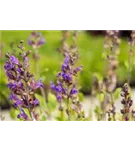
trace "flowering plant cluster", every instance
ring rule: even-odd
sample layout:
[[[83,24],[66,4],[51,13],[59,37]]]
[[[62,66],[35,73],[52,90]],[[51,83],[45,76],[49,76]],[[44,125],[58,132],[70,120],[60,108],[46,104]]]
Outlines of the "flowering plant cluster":
[[[76,42],[76,32],[73,33],[73,46],[72,44],[70,48],[67,43],[66,43],[68,31],[63,31],[62,47],[61,49],[64,56],[64,61],[61,67],[61,72],[58,73],[56,83],[51,83],[51,88],[52,90],[55,94],[57,98],[57,100],[59,104],[59,109],[62,113],[63,112],[65,111],[68,117],[68,120],[76,119],[77,120],[85,118],[84,113],[81,102],[79,100],[78,94],[79,92],[77,88],[76,78],[78,74],[78,73],[82,71],[82,66],[76,67],[75,68],[75,64],[78,58],[78,54],[76,45],[75,40]],[[65,106],[67,108],[64,110]]]
[[[20,52],[19,56],[14,53],[6,53],[6,61],[4,67],[8,82],[7,86],[10,92],[9,99],[13,107],[13,110],[17,110],[16,118],[20,120],[28,121],[49,120],[53,120],[70,121],[74,120],[78,121],[93,120],[94,116],[96,120],[103,120],[114,121],[118,120],[125,121],[135,120],[135,111],[133,107],[133,100],[131,96],[130,87],[130,80],[131,72],[133,68],[133,58],[134,53],[133,49],[135,44],[135,31],[132,31],[131,36],[128,43],[130,47],[128,52],[128,61],[124,62],[127,69],[127,81],[124,81],[124,86],[119,86],[118,83],[117,71],[119,68],[120,63],[118,58],[120,53],[119,47],[120,43],[120,32],[116,30],[111,30],[106,32],[105,41],[104,45],[105,49],[102,56],[105,64],[104,72],[103,75],[96,73],[94,74],[93,91],[95,91],[91,93],[96,94],[96,99],[100,100],[98,104],[93,108],[89,112],[89,114],[84,111],[82,99],[83,99],[78,87],[77,79],[82,71],[83,67],[76,65],[79,58],[79,53],[77,45],[77,38],[78,32],[76,31],[72,32],[72,42],[71,46],[68,42],[69,38],[71,32],[67,31],[62,31],[62,37],[61,46],[58,51],[63,54],[64,59],[59,72],[57,72],[56,79],[47,86],[46,83],[43,84],[40,78],[41,74],[38,62],[41,60],[38,52],[40,47],[45,44],[45,40],[41,33],[37,32],[32,32],[28,39],[28,43],[34,50],[25,51],[24,44],[22,40],[18,46]],[[32,74],[30,70],[30,64],[33,63],[29,61],[29,55],[33,52],[33,59],[35,63],[35,74],[36,75]],[[121,104],[121,109],[117,110],[116,105],[116,100],[120,100]],[[4,118],[0,113],[0,119],[3,120]],[[34,76],[39,79],[36,81]]]
[[[37,81],[37,83],[34,79],[34,75],[29,72],[29,62],[28,55],[32,52],[30,51],[24,52],[23,42],[20,42],[19,48],[21,49],[20,57],[22,57],[19,59],[15,57],[15,56],[8,53],[6,54],[7,60],[4,67],[8,78],[8,83],[7,85],[10,90],[10,94],[9,99],[12,100],[13,107],[20,110],[20,112],[17,117],[23,120],[38,120],[38,115],[35,111],[36,106],[40,105],[38,100],[35,96],[35,93],[38,88],[43,86],[41,80]],[[28,113],[25,112],[27,111]]]

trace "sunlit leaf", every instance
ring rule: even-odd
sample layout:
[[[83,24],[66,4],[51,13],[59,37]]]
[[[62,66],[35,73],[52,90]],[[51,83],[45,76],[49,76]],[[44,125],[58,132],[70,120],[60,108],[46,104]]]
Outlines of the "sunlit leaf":
[[[97,95],[98,101],[99,99],[101,103],[102,102],[104,101],[104,93],[98,93]]]
[[[78,96],[80,101],[83,101],[84,100],[84,96],[82,92],[81,94],[79,91]]]
[[[121,88],[117,88],[113,94],[114,98],[114,100],[117,100],[119,97],[121,92]]]
[[[126,61],[125,59],[124,64],[127,70],[129,68],[129,64],[127,60]]]
[[[95,77],[99,80],[97,81],[102,81],[103,80],[103,76],[99,73],[94,73],[94,77]]]

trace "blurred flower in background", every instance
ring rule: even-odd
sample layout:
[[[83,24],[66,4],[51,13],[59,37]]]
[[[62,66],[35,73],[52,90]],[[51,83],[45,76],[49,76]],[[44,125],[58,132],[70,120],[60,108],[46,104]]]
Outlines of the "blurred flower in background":
[[[29,37],[28,40],[28,44],[34,48],[32,49],[38,49],[39,48],[44,44],[45,44],[46,41],[45,40],[43,36],[40,32],[33,31]]]

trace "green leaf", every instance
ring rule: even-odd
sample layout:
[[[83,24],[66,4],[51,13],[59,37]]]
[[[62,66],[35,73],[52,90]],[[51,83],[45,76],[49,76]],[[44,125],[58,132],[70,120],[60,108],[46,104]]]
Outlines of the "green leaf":
[[[96,114],[101,115],[102,113],[102,111],[99,106],[96,106],[95,110],[94,111]]]
[[[97,96],[97,97],[102,103],[104,100],[104,93],[98,93]]]
[[[58,121],[67,121],[65,116],[64,112],[59,111],[58,114],[59,115],[54,118]]]
[[[117,100],[119,97],[121,92],[121,88],[117,88],[113,94],[114,98],[114,100]]]
[[[78,96],[80,101],[82,102],[84,100],[84,96],[82,92],[81,94],[79,91]]]
[[[40,120],[41,121],[46,121],[47,120],[46,116],[42,116]]]
[[[35,94],[36,98],[39,100],[40,106],[45,107],[46,107],[45,100],[41,95],[37,94]]]
[[[19,110],[12,108],[10,110],[10,115],[12,119],[16,120],[17,119],[17,115],[21,112]]]
[[[51,111],[55,110],[55,109],[57,105],[57,101],[56,96],[51,93],[48,94],[48,99],[49,103],[48,101],[48,106]]]
[[[129,68],[129,64],[127,60],[126,61],[125,59],[124,64],[127,70]]]
[[[103,52],[101,55],[101,57],[102,59],[106,59],[107,57],[107,53]]]
[[[102,81],[103,80],[103,76],[99,73],[94,73],[94,76],[99,80],[97,81]]]

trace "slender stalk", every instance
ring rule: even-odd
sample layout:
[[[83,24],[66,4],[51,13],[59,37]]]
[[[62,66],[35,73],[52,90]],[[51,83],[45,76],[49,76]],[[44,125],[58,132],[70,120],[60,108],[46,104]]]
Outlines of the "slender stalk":
[[[38,59],[36,57],[38,57],[38,49],[35,49],[35,61],[36,70],[36,74],[38,77],[39,78],[40,77],[40,73],[39,68]],[[48,101],[47,96],[44,91],[44,89],[40,87],[40,91],[42,95],[45,100],[45,101],[48,106]]]
[[[113,93],[111,92],[110,91],[110,95],[111,99],[110,97],[111,101],[112,109],[116,109],[115,108],[114,103]],[[113,121],[117,120],[115,118],[115,112],[112,112],[113,116]],[[115,110],[111,110],[113,111]]]
[[[69,98],[67,98],[67,111],[68,119],[70,122],[71,117],[70,119],[70,107],[69,102]]]

